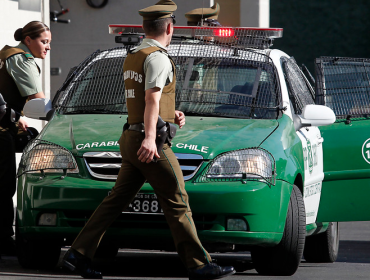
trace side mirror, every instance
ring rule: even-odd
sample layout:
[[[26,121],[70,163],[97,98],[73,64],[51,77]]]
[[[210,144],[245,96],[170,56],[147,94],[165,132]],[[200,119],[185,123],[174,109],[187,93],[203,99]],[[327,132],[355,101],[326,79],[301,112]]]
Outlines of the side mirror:
[[[302,114],[298,116],[299,122],[297,125],[296,130],[298,130],[302,127],[311,126],[321,126],[333,124],[336,120],[336,117],[333,111],[328,106],[310,104],[305,106],[302,111]]]
[[[50,100],[45,98],[36,98],[28,101],[25,105],[23,109],[23,112],[25,116],[31,118],[41,120],[45,120],[49,121],[52,118],[54,111],[53,107],[52,109],[52,104]]]

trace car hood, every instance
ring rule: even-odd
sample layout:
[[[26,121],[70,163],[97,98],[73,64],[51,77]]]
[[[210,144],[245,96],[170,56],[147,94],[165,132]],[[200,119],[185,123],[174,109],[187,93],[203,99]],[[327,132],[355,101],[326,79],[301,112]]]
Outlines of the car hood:
[[[181,153],[200,154],[206,159],[211,159],[223,152],[245,148],[256,147],[260,145],[264,139],[269,136],[278,125],[277,120],[262,120],[240,119],[213,117],[186,117],[186,124],[182,129],[178,129],[176,136],[172,143],[172,148],[175,153]],[[57,115],[48,124],[40,135],[42,139],[58,144],[70,150],[76,155],[82,156],[85,152],[104,151],[119,151],[118,141],[122,132],[123,125],[126,121],[127,116],[113,115],[92,115]]]
[[[42,139],[58,144],[72,151],[76,155],[82,156],[85,152],[104,151],[119,151],[119,146],[118,141],[122,132],[122,128],[128,116],[97,114],[77,114],[75,115],[57,115],[49,122],[40,135]]]
[[[246,148],[256,147],[260,145],[264,139],[269,136],[278,125],[277,120],[264,120],[238,119],[214,117],[187,117],[185,127],[178,130],[172,146],[175,153],[185,153],[200,154],[206,159],[211,159],[219,154],[224,152]]]

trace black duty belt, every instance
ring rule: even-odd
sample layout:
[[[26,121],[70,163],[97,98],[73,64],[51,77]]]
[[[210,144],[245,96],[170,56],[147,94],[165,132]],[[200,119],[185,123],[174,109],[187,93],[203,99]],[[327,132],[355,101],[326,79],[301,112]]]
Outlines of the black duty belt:
[[[164,144],[167,143],[171,146],[171,142],[174,137],[175,137],[177,128],[174,124],[163,121],[161,117],[159,115],[158,117],[158,121],[156,127],[156,139],[155,139],[158,155],[162,149]],[[144,124],[145,123],[140,123],[129,125],[127,120],[127,122],[123,127],[123,131],[128,130],[139,131],[137,132],[145,133]],[[153,162],[157,162],[157,157],[153,157]]]
[[[129,126],[128,130],[139,131],[139,132],[143,132],[145,131],[144,128],[144,123],[136,123],[138,124],[133,124]]]

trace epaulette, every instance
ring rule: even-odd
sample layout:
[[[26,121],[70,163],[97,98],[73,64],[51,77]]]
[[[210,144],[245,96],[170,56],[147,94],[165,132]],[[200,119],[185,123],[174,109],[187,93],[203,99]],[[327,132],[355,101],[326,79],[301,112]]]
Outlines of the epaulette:
[[[32,54],[25,52],[24,55],[25,55],[27,59],[33,59],[34,58]]]

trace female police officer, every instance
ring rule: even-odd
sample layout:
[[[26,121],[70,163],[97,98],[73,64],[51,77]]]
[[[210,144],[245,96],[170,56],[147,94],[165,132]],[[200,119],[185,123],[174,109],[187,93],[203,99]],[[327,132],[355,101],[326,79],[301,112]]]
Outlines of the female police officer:
[[[38,21],[33,21],[15,31],[14,35],[15,41],[21,41],[17,47],[6,46],[0,50],[0,93],[5,101],[8,109],[13,109],[17,115],[21,115],[23,107],[27,100],[35,98],[45,98],[41,85],[40,69],[35,62],[34,58],[44,59],[50,49],[51,33],[49,27],[43,23]],[[14,246],[12,236],[14,234],[13,229],[14,211],[12,198],[15,192],[16,186],[16,170],[14,138],[18,131],[18,129],[26,131],[28,126],[25,120],[20,118],[17,124],[10,122],[8,117],[4,116],[0,122],[0,229],[0,253],[7,254],[14,252]]]

